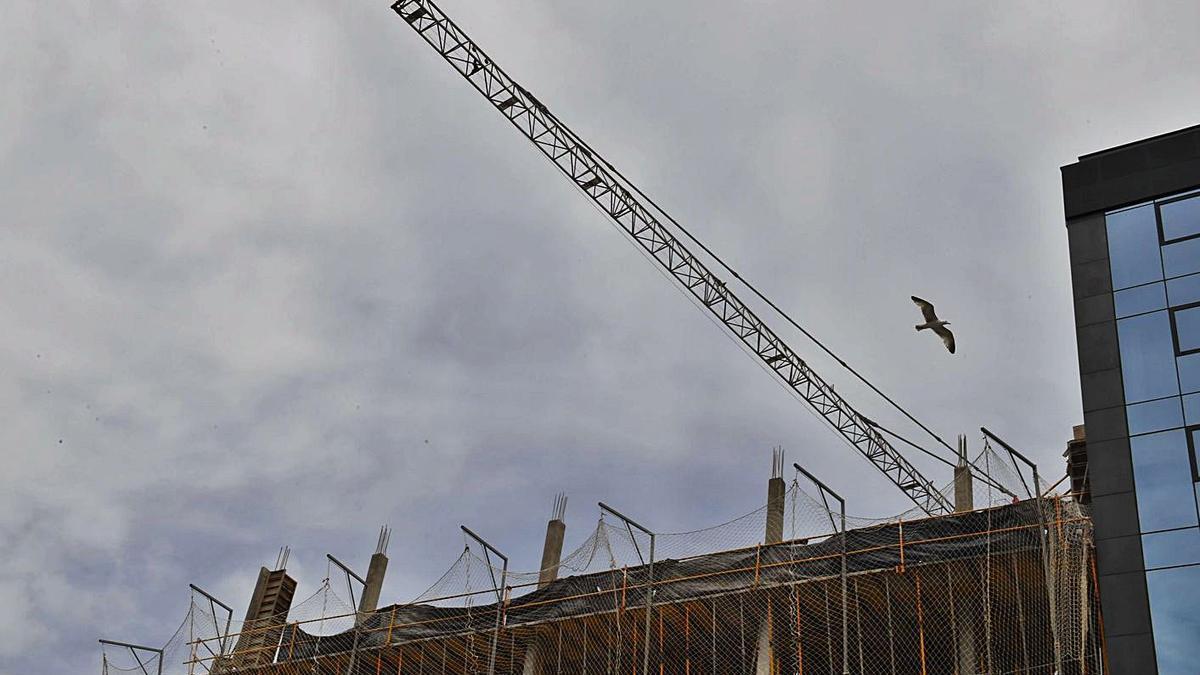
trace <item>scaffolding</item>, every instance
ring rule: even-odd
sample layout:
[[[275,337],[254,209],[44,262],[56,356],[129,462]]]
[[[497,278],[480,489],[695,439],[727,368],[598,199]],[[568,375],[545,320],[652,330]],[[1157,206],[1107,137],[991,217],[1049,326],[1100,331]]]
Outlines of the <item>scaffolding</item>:
[[[538,572],[509,572],[496,589],[500,573],[468,546],[440,580],[414,601],[359,614],[326,584],[281,621],[249,623],[222,630],[214,616],[192,620],[211,629],[179,643],[173,672],[270,675],[418,675],[673,674],[819,675],[843,673],[921,674],[1105,673],[1090,518],[1072,498],[1053,496],[939,517],[868,523],[841,532],[822,505],[793,485],[788,494],[792,536],[783,542],[699,553],[705,546],[762,532],[763,509],[718,527],[689,533],[658,534],[660,559],[650,561],[643,533],[602,519],[586,542],[562,560],[561,569],[568,574],[538,589]],[[206,613],[205,605],[194,602],[191,613]]]

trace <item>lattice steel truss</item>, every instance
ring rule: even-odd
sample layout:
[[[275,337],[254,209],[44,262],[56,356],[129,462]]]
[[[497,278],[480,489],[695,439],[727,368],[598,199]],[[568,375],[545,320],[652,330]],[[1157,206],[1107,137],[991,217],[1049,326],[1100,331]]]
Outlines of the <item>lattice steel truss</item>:
[[[493,62],[436,4],[427,0],[398,0],[391,7],[454,68],[642,248],[811,407],[925,512],[932,515],[953,510],[946,497],[889,443],[868,419],[856,411],[710,270],[627,188],[625,180],[541,103]]]

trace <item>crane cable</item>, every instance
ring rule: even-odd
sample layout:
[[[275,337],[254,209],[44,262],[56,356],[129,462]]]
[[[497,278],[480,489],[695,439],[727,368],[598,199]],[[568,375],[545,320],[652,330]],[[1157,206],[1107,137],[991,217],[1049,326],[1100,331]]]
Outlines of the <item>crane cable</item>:
[[[514,85],[536,106],[538,110],[552,120],[594,161],[601,164],[650,205],[734,278],[740,282],[756,296],[840,365],[957,457],[958,452],[943,439],[841,358],[739,273],[721,257],[700,240],[618,169],[592,148],[588,142],[579,136],[529,91],[514,81]],[[859,413],[870,425],[901,440],[928,455],[950,465],[949,461],[902,437]],[[1009,491],[1002,486],[994,484],[991,476],[974,465],[969,458],[965,458],[966,463],[987,478],[986,482],[1011,495]]]
[[[956,452],[947,442],[918,420],[904,408],[868,380],[771,300],[672,216],[619,170],[598,153],[583,139],[577,135],[529,92],[522,91],[531,98],[544,114],[550,117],[584,149],[591,158],[604,166],[662,215],[691,241],[698,246],[732,276],[740,282],[757,297],[833,359],[950,451]],[[878,424],[871,422],[872,425],[882,429]]]
[[[581,139],[568,129],[569,133],[586,148],[592,158],[598,160],[651,205],[689,239],[709,255],[724,269],[779,315],[843,367],[951,452],[958,453],[948,443],[841,358],[733,268],[675,219],[609,162],[595,152]],[[898,439],[927,455],[953,468],[953,463],[863,415],[858,413],[868,424]],[[1002,486],[995,483],[991,476],[974,465],[969,458],[964,458],[966,462],[978,471],[985,482],[1012,496],[1011,492]],[[565,128],[561,121],[554,118]]]

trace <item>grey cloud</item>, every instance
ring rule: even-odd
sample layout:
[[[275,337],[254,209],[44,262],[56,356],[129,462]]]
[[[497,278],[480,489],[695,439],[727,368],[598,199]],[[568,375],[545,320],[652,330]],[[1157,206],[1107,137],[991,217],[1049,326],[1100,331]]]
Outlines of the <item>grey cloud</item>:
[[[759,506],[768,448],[779,443],[851,497],[854,512],[877,516],[907,508],[902,499],[684,299],[380,2],[168,5],[18,2],[0,28],[0,69],[9,88],[0,100],[0,299],[1,443],[8,468],[0,477],[0,673],[75,672],[95,667],[97,636],[161,642],[182,617],[191,580],[243,608],[257,568],[288,542],[304,596],[325,576],[324,552],[362,562],[382,521],[395,528],[386,601],[413,598],[461,552],[460,521],[503,543],[521,567],[533,567],[551,494],[569,491],[571,542],[594,524],[596,499],[610,500],[664,531],[708,526]],[[1071,425],[1081,422],[1057,167],[1078,154],[1195,123],[1195,3],[860,6],[778,2],[731,8],[717,3],[445,2],[446,8],[500,63],[639,184],[830,344],[947,437],[986,424],[1029,451],[1053,474]],[[928,296],[954,321],[962,349],[952,360],[912,331],[912,292]],[[868,415],[899,425],[899,420],[791,330],[782,333]]]

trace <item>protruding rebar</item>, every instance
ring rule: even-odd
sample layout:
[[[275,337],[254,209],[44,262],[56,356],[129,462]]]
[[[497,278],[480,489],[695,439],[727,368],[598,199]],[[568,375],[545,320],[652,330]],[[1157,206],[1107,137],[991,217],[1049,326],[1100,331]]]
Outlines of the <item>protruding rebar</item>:
[[[277,560],[274,569],[277,570],[282,570],[286,569],[287,563],[290,556],[290,546],[284,545],[280,550],[277,556]]]
[[[555,496],[550,520],[556,520],[560,521],[564,520],[567,503],[567,496],[565,492],[559,492]]]
[[[785,454],[783,446],[777,446],[772,449],[772,463],[771,478],[782,478],[785,464],[784,459],[784,454]]]
[[[381,528],[377,542],[377,546],[375,550],[375,554],[386,554],[388,546],[390,543],[390,537],[391,531],[389,526],[383,525]]]

